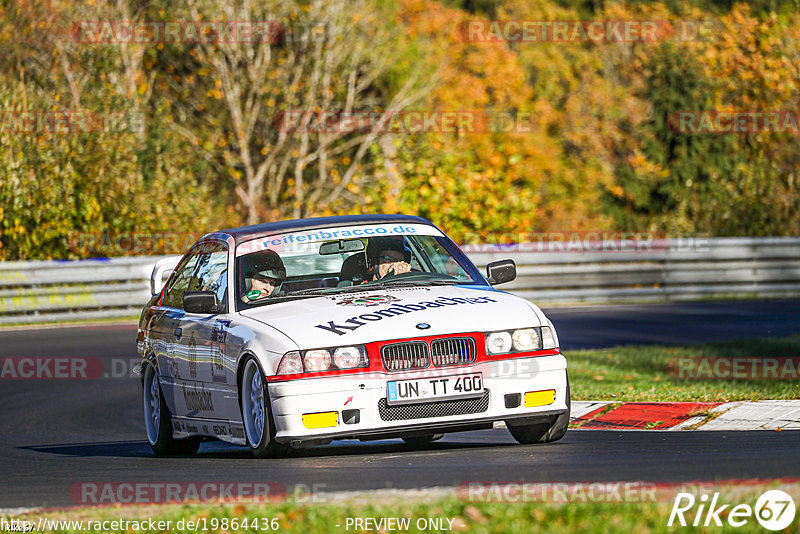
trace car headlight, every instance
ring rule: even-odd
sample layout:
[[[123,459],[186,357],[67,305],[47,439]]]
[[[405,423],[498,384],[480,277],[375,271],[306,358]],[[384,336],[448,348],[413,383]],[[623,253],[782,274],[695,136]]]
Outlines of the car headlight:
[[[487,335],[486,342],[487,352],[490,354],[498,354],[508,352],[512,349],[512,337],[510,333],[506,332],[495,332]]]
[[[277,374],[281,375],[284,374],[296,374],[304,372],[302,359],[300,353],[297,351],[290,351],[283,356],[277,370]]]
[[[316,372],[334,370],[360,368],[369,366],[369,359],[364,345],[314,349],[302,352],[296,351],[287,352],[283,357],[278,367],[277,374],[296,374],[306,372]]]
[[[530,327],[508,331],[491,332],[486,334],[486,346],[487,354],[500,354],[516,352],[526,352],[540,350],[542,349],[542,329],[538,327]]]
[[[330,370],[331,364],[331,355],[329,351],[325,349],[319,349],[317,350],[310,350],[306,352],[303,359],[306,371],[311,372]]]
[[[512,334],[513,347],[517,351],[527,351],[538,350],[540,343],[540,339],[537,330],[533,328],[526,328],[524,329],[515,330]]]
[[[368,359],[363,347],[350,346],[336,348],[333,354],[333,361],[337,368],[342,369],[346,369],[364,367],[368,365]]]

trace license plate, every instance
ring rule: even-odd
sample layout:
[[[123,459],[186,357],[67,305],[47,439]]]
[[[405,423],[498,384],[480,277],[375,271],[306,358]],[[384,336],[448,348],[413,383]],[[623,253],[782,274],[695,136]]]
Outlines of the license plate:
[[[394,381],[387,382],[387,404],[398,404],[442,400],[469,397],[480,397],[484,392],[481,373],[475,373],[462,375],[441,377],[433,377],[410,380]]]

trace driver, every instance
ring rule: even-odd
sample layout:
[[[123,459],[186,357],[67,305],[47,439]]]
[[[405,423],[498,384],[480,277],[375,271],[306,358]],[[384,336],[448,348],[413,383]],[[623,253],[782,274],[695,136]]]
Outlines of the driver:
[[[368,274],[367,281],[372,281],[381,279],[389,275],[398,275],[412,271],[409,263],[411,255],[411,251],[405,243],[403,237],[376,237],[370,239],[367,248],[366,253],[368,261]]]
[[[283,283],[286,278],[286,271],[280,256],[272,250],[266,250],[259,252],[253,253],[243,257],[240,267],[244,280],[244,289],[242,297],[243,302],[250,303],[264,298],[283,294]]]

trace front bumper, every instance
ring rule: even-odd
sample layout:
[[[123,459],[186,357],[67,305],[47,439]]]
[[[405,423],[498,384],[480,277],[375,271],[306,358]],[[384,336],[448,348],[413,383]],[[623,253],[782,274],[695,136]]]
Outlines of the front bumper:
[[[345,438],[374,439],[393,435],[429,433],[466,430],[499,421],[522,418],[553,417],[565,412],[567,380],[566,360],[561,354],[476,363],[470,366],[430,369],[406,373],[367,373],[270,382],[269,389],[272,411],[276,426],[276,440],[280,442],[311,443]],[[484,396],[479,397],[391,406],[387,406],[387,382],[395,380],[451,376],[477,372],[483,373]],[[556,390],[555,401],[546,405],[526,408],[523,401],[519,406],[506,408],[506,394],[521,394],[523,399],[527,391]],[[306,428],[302,415],[336,411],[338,424],[325,428]],[[354,422],[351,410],[358,410],[358,422]],[[350,414],[349,423],[345,421],[344,412]]]

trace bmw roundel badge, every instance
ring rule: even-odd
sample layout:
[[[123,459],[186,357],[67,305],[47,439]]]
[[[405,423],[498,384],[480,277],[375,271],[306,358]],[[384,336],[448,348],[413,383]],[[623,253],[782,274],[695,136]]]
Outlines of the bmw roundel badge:
[[[420,323],[416,325],[416,328],[423,330],[429,329],[430,328],[430,324],[426,323]]]

